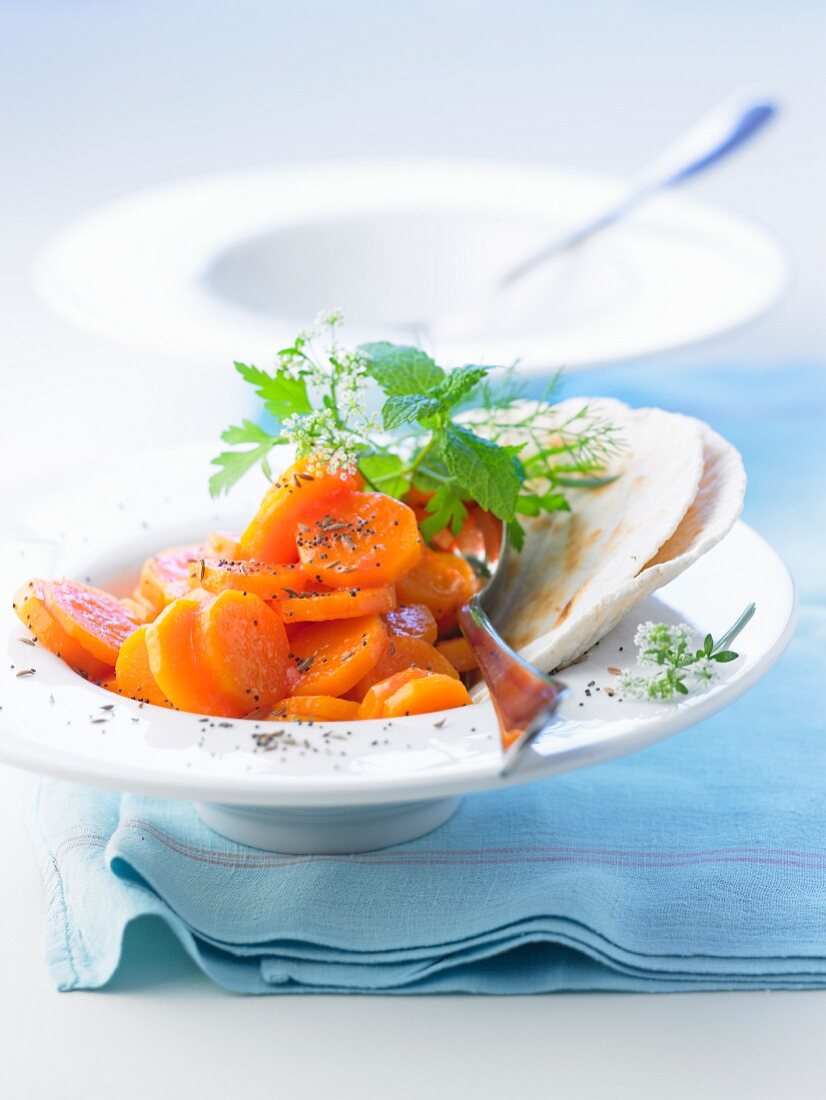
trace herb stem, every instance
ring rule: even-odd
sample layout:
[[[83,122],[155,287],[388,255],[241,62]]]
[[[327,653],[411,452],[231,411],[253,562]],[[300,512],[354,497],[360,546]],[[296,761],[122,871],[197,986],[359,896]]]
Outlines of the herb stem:
[[[756,609],[756,603],[751,603],[744,611],[737,620],[716,643],[712,651],[714,653],[727,650],[729,646],[737,637],[754,616]]]

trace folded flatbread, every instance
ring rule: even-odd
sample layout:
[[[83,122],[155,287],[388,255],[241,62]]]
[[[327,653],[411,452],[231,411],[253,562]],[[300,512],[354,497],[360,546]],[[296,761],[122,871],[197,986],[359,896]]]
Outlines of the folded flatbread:
[[[724,537],[741,513],[746,481],[739,452],[701,421],[690,417],[649,408],[634,409],[613,400],[569,400],[556,406],[548,431],[587,404],[589,413],[614,423],[625,445],[609,469],[620,476],[602,488],[567,491],[572,510],[529,519],[522,553],[512,553],[492,616],[499,630],[515,649],[545,672],[560,668],[576,659],[615,626],[631,607],[679,574]]]

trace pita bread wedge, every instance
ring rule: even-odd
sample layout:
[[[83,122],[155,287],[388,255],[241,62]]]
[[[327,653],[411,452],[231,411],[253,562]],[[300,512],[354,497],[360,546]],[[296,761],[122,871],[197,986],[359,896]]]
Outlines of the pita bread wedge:
[[[538,517],[527,526],[524,550],[512,555],[493,618],[508,642],[541,670],[550,671],[570,663],[606,634],[635,603],[666,583],[719,541],[739,517],[745,489],[745,474],[737,451],[697,419],[654,409],[631,409],[616,401],[590,401],[588,409],[617,425],[627,445],[612,471],[620,474],[617,480],[598,489],[569,491],[572,511]],[[569,401],[556,407],[556,416],[567,416],[584,402]]]
[[[704,472],[696,497],[677,529],[637,576],[620,587],[608,602],[593,610],[594,631],[581,653],[615,626],[633,606],[676,577],[718,543],[731,529],[741,513],[746,489],[746,476],[741,457],[735,448],[704,423],[697,420],[702,434],[704,449]],[[562,658],[569,661],[574,657]]]

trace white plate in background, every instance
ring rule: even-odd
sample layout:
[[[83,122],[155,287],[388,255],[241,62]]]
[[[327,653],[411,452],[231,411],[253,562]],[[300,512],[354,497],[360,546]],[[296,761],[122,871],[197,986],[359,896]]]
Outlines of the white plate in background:
[[[349,343],[385,338],[412,342],[438,333],[438,319],[473,312],[496,276],[562,230],[600,209],[622,189],[622,181],[576,170],[480,162],[406,161],[328,162],[201,177],[145,191],[101,207],[63,232],[36,260],[34,284],[53,307],[73,321],[107,337],[170,354],[267,361],[322,309],[344,307]],[[531,368],[580,367],[658,353],[721,334],[759,315],[780,297],[788,276],[784,252],[769,235],[736,217],[681,194],[658,197],[631,218],[580,249],[557,260],[522,286],[504,315],[481,320],[472,338],[440,338],[433,350],[442,362],[522,363]]]

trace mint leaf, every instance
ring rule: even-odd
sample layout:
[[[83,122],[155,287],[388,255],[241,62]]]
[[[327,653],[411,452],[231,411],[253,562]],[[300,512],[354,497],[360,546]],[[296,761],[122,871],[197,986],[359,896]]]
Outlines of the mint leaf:
[[[450,372],[445,381],[439,386],[439,394],[446,408],[452,408],[461,402],[478,384],[488,373],[489,368],[471,365],[467,365]]]
[[[440,435],[440,452],[442,460],[450,475],[460,483],[467,498],[475,500],[484,510],[492,511],[499,519],[510,520],[514,518],[521,483],[516,467],[514,457],[505,449],[490,441],[483,439],[463,427],[451,423]]]
[[[440,401],[436,398],[418,394],[390,396],[382,408],[382,415],[383,425],[386,430],[391,430],[404,424],[419,421],[440,411],[441,407]]]
[[[293,414],[306,414],[312,412],[312,405],[308,395],[306,381],[301,377],[296,378],[280,370],[272,375],[252,365],[235,362],[235,368],[245,381],[254,386],[258,395],[262,400],[268,412],[280,422]]]
[[[420,395],[440,384],[445,379],[445,373],[426,353],[415,347],[398,345],[387,342],[378,342],[361,345],[359,349],[368,357],[367,369],[370,375],[388,396]]]
[[[409,477],[403,473],[406,465],[400,456],[387,453],[362,455],[359,461],[359,468],[367,483],[376,490],[400,499],[408,490],[410,483]]]

